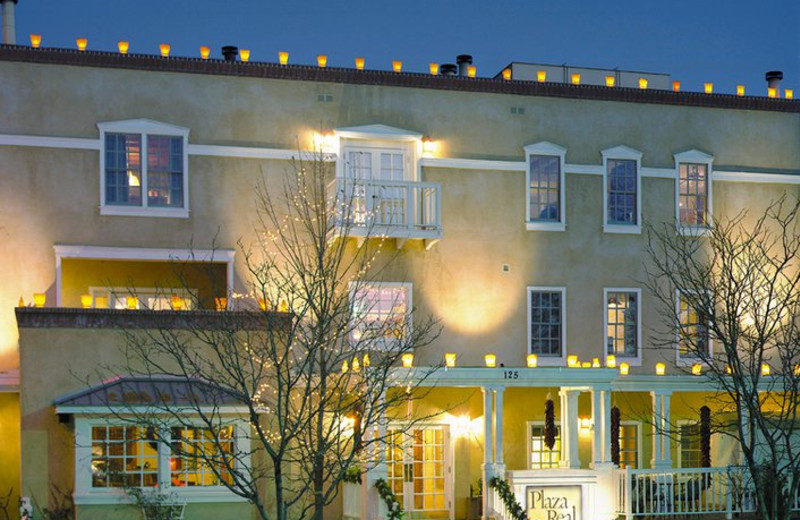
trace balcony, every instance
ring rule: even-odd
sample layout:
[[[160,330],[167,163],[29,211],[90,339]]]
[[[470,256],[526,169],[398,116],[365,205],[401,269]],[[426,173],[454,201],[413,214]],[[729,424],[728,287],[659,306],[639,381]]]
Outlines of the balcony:
[[[442,237],[441,224],[441,187],[440,183],[408,181],[366,180],[340,177],[334,180],[337,205],[336,235],[356,238],[361,244],[366,238],[379,237],[396,239],[397,247],[401,248],[407,240],[422,240],[427,250],[431,247]]]

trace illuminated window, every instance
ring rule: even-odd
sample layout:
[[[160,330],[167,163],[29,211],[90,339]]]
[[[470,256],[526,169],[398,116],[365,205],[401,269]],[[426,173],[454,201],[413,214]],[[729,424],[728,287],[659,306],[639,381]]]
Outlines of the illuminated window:
[[[171,430],[171,451],[170,465],[171,485],[176,486],[219,486],[225,483],[232,484],[233,480],[229,470],[226,466],[226,461],[230,464],[235,446],[235,435],[233,426],[228,426],[220,429],[216,436],[209,428],[198,428],[174,427]]]
[[[124,487],[153,487],[158,485],[158,449],[159,445],[153,432],[137,426],[93,426],[92,431],[91,464],[93,488]]]
[[[405,283],[393,283],[369,284],[354,283],[351,289],[353,308],[353,320],[351,338],[354,343],[359,343],[364,346],[374,346],[380,348],[395,348],[401,342],[409,337],[411,324],[410,308],[411,302],[411,284]]]
[[[135,309],[164,310],[173,310],[176,305],[180,305],[180,310],[191,310],[196,307],[197,297],[197,289],[190,289],[166,288],[162,289],[152,288],[123,288],[119,287],[111,288],[90,287],[89,291],[93,298],[93,304],[97,305],[99,298],[106,298],[107,308],[116,309],[130,309],[128,302],[132,296],[135,300]]]
[[[639,465],[639,427],[638,423],[624,423],[620,425],[620,436],[619,440],[620,448],[620,468],[636,469]]]
[[[99,124],[102,145],[101,158],[101,215],[142,215],[172,217],[188,217],[187,194],[187,172],[188,166],[186,150],[188,137],[188,129],[146,120],[135,120]]]
[[[679,165],[679,222],[682,227],[703,227],[707,225],[709,192],[708,171],[708,166],[704,164],[685,163]]]
[[[701,461],[702,457],[701,446],[700,426],[699,423],[681,424],[679,431],[679,467],[688,468],[694,468],[701,467]]]
[[[565,230],[564,205],[565,200],[564,193],[564,164],[566,149],[548,142],[542,142],[525,147],[527,162],[527,204],[526,225],[528,230],[561,231]]]
[[[640,329],[639,322],[641,305],[639,289],[627,289],[621,290],[605,289],[606,311],[606,354],[612,354],[618,357],[639,357]]]
[[[604,216],[604,231],[608,233],[631,233],[635,234],[641,232],[641,177],[640,172],[641,152],[624,146],[619,146],[602,151],[604,168],[603,172],[604,180],[603,202]]]
[[[552,450],[546,446],[544,437],[545,431],[544,423],[529,423],[530,438],[529,451],[530,454],[529,461],[531,469],[546,469],[559,467],[561,446],[560,431],[560,427],[556,424],[556,432],[555,442]]]
[[[529,352],[539,355],[539,364],[547,364],[548,358],[561,361],[564,357],[565,325],[565,288],[528,287],[529,344]]]
[[[705,313],[694,308],[687,301],[687,299],[678,294],[678,313],[679,317],[678,338],[678,360],[693,360],[702,359],[711,353],[711,347],[708,325],[709,320]]]

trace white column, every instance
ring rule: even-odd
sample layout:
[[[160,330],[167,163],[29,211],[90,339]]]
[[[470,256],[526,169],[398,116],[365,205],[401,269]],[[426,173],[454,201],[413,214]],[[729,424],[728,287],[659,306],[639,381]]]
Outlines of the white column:
[[[492,450],[493,442],[492,437],[493,415],[493,408],[492,404],[493,396],[493,389],[488,387],[482,387],[484,406],[484,459],[481,467],[482,471],[483,488],[482,492],[483,512],[482,516],[483,520],[487,520],[489,512],[489,499],[490,489],[488,483],[493,475],[493,463]]]
[[[593,465],[596,466],[611,462],[610,451],[610,442],[611,438],[610,427],[610,388],[596,387],[592,389],[592,407],[593,433]]]
[[[562,429],[561,434],[562,446],[566,445],[565,456],[562,458],[561,467],[576,469],[580,468],[580,464],[578,448],[579,433],[578,416],[578,402],[579,390],[568,389],[559,391],[562,398],[562,408],[561,412],[562,420]]]
[[[608,463],[612,463],[611,454],[611,389],[609,388],[602,391],[603,413],[605,439],[603,449],[603,460]]]
[[[658,390],[651,392],[653,403],[653,422],[655,431],[653,437],[653,458],[651,462],[651,467],[655,469],[664,469],[672,467],[670,440],[668,431],[670,426],[670,391]]]
[[[495,390],[495,408],[494,412],[495,416],[495,464],[500,465],[504,464],[503,451],[503,400],[504,388],[499,388]]]
[[[666,468],[672,468],[673,466],[671,455],[671,436],[669,431],[671,428],[671,414],[670,409],[671,393],[666,391],[662,396],[663,427],[662,436],[663,440],[662,451],[662,465]]]

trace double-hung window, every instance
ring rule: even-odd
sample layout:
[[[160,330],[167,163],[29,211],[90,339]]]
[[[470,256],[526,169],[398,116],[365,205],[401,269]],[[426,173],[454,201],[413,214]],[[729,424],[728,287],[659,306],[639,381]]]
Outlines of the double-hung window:
[[[640,448],[641,443],[640,438],[640,423],[631,421],[623,421],[620,426],[619,441],[620,450],[619,461],[620,468],[636,469],[641,467],[640,460],[641,459]]]
[[[527,189],[526,198],[527,202],[526,227],[530,230],[561,231],[565,229],[564,205],[565,201],[565,177],[564,170],[566,149],[557,145],[545,142],[525,146],[527,165]]]
[[[188,162],[187,157],[188,129],[148,120],[133,120],[98,124],[102,145],[100,159],[101,195],[100,214],[170,217],[188,217]]]
[[[606,350],[606,355],[614,355],[618,358],[624,358],[625,362],[637,364],[641,362],[641,328],[640,324],[641,310],[641,289],[618,289],[604,289],[605,312]]]
[[[529,353],[537,354],[540,365],[562,365],[567,356],[565,350],[566,336],[565,297],[566,289],[562,287],[528,287],[528,337]]]
[[[529,436],[529,467],[532,469],[545,469],[558,468],[560,464],[561,441],[560,434],[560,427],[556,424],[556,433],[554,445],[552,449],[548,448],[545,442],[545,426],[543,422],[528,422]]]
[[[412,287],[410,283],[370,283],[354,282],[351,286],[352,316],[351,331],[351,339],[353,343],[365,348],[393,349],[398,347],[411,336],[411,315]]]
[[[641,233],[641,177],[640,172],[641,152],[622,146],[602,151],[604,166],[604,231],[612,233]]]
[[[684,364],[707,360],[711,356],[712,348],[709,331],[709,318],[706,313],[692,305],[686,295],[678,291],[677,296],[677,313],[678,317],[677,338],[677,361]]]
[[[679,440],[678,467],[685,468],[697,468],[701,467],[702,454],[701,445],[700,424],[695,422],[684,422],[679,425]]]
[[[676,213],[678,231],[687,234],[703,234],[710,226],[712,194],[711,174],[713,157],[697,150],[692,150],[674,155],[676,165],[678,182],[676,186],[676,200],[677,204]]]

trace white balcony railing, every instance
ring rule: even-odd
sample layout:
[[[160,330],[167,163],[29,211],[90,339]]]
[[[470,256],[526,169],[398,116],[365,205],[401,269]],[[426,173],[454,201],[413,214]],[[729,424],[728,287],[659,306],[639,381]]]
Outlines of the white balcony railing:
[[[656,517],[678,515],[704,515],[709,514],[724,515],[730,519],[734,513],[746,513],[755,511],[755,496],[749,472],[746,468],[739,466],[716,468],[677,468],[659,471],[649,469],[633,470],[627,469],[615,470],[615,490],[616,512],[628,519],[639,517]]]
[[[392,181],[364,180],[341,177],[335,179],[338,227],[347,227],[350,234],[357,236],[384,236],[402,239],[437,239],[441,237],[441,187],[439,183],[409,181]]]

